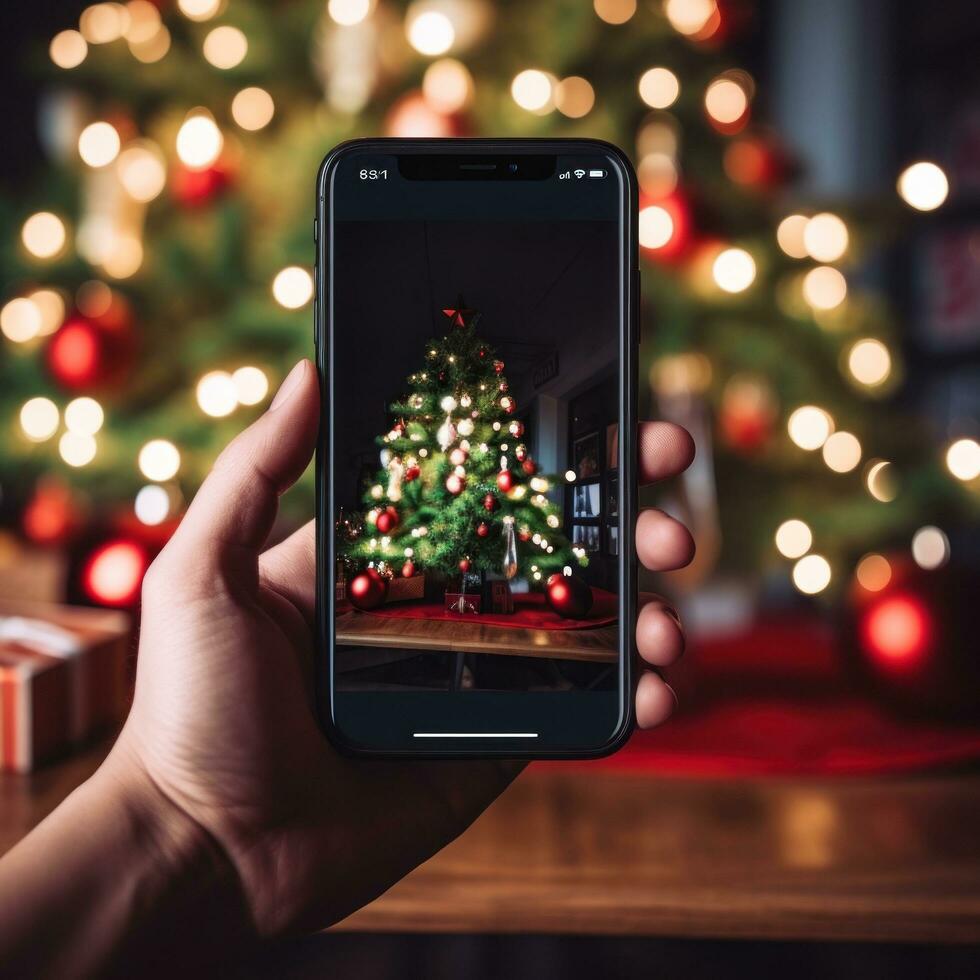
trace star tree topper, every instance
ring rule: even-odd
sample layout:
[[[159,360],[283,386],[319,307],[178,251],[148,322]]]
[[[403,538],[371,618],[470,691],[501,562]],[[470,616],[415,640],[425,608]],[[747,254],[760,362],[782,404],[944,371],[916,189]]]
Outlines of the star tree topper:
[[[466,307],[465,301],[461,293],[459,294],[456,302],[455,307],[445,308],[441,311],[448,318],[453,326],[462,327],[466,327],[472,325],[477,315],[477,311]]]

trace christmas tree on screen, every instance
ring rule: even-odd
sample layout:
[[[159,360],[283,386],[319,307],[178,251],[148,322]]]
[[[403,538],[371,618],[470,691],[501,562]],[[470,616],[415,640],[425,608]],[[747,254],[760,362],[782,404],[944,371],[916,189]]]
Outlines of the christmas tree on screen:
[[[407,377],[408,393],[390,405],[391,429],[380,437],[382,469],[365,495],[364,531],[349,536],[344,555],[358,565],[370,564],[408,579],[419,572],[432,572],[449,579],[470,575],[495,575],[507,580],[520,576],[534,583],[588,561],[583,549],[574,549],[561,534],[561,506],[548,497],[556,480],[540,473],[525,441],[529,439],[504,373],[505,365],[479,336],[480,313],[467,308],[461,296],[455,305],[442,311],[447,319],[448,333],[427,343],[423,367]]]

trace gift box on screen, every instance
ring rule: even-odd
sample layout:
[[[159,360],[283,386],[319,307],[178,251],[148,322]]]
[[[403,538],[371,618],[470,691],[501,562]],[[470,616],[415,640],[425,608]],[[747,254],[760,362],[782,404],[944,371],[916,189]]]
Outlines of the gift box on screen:
[[[409,577],[392,578],[389,582],[385,601],[389,603],[402,601],[421,600],[425,593],[425,575],[417,574]]]
[[[481,610],[481,594],[475,594],[451,592],[447,591],[445,595],[444,608],[446,612],[462,616],[479,614]]]
[[[118,721],[124,713],[128,700],[126,661],[129,653],[130,629],[128,616],[122,612],[53,605],[2,601],[0,605],[0,769],[25,773],[67,748]]]

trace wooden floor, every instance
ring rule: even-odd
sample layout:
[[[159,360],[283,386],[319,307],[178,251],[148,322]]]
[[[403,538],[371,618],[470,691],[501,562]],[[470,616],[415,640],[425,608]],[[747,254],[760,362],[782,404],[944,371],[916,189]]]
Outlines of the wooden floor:
[[[980,942],[980,774],[875,779],[709,781],[607,773],[587,765],[533,766],[467,833],[377,901],[336,928],[375,931],[543,933],[951,942]],[[103,746],[31,777],[0,776],[0,850],[7,850],[97,766],[105,750]]]

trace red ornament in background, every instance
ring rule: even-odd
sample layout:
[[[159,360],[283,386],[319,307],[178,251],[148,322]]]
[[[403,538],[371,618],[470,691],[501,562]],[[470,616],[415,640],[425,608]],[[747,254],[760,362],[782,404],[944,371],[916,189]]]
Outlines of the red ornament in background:
[[[457,496],[465,489],[466,483],[465,478],[453,473],[446,480],[445,484],[446,488],[452,495]]]
[[[455,466],[463,465],[468,460],[468,452],[464,449],[460,447],[456,447],[450,454],[450,462]]]
[[[747,454],[760,450],[768,443],[773,433],[778,413],[776,399],[768,383],[762,379],[743,375],[736,375],[727,382],[722,394],[718,418],[718,423],[722,439],[735,450]]]
[[[723,160],[725,172],[732,181],[740,185],[763,189],[770,188],[783,184],[790,175],[793,168],[791,159],[780,144],[772,136],[756,134],[738,138],[729,144],[725,151]]]
[[[463,557],[459,562],[458,566],[461,572],[465,574],[470,571],[471,565],[469,558]]]
[[[22,525],[27,538],[37,544],[47,545],[64,543],[79,519],[68,487],[56,481],[46,481],[38,484],[33,496],[25,507],[22,516]]]
[[[506,493],[513,489],[515,482],[513,474],[510,470],[501,470],[497,476],[497,485],[501,492]]]
[[[489,534],[489,525],[485,522],[481,522],[477,525],[476,530],[477,536],[481,538],[486,538]]]
[[[414,576],[416,571],[414,563],[410,560],[408,560],[402,565],[401,574],[403,578],[410,578]]]
[[[103,605],[122,607],[128,606],[135,602],[139,595],[142,579],[148,566],[148,556],[141,546],[130,540],[120,539],[104,544],[91,553],[84,563],[81,581],[86,594],[94,601]]]
[[[516,409],[516,401],[512,397],[504,395],[500,400],[500,407],[508,414],[512,414]]]
[[[530,541],[532,534],[529,528],[523,525],[518,532],[518,537],[520,541],[525,542]]]
[[[515,449],[515,455],[518,461],[523,462],[527,457],[527,447],[523,444],[518,444]]]
[[[682,192],[676,190],[664,196],[640,195],[640,243],[643,254],[654,260],[670,262],[683,258],[688,252],[692,243],[692,222],[690,206]]]
[[[501,360],[493,360],[493,366],[495,373],[499,375],[503,372],[505,368],[505,363]]]
[[[522,422],[518,420],[511,421],[508,426],[508,430],[511,435],[516,438],[520,438],[524,434],[525,428]]]
[[[348,588],[348,599],[355,608],[366,611],[376,608],[381,605],[387,595],[388,585],[387,580],[379,574],[375,568],[367,568],[349,581]]]
[[[420,466],[414,464],[405,468],[404,479],[407,482],[412,482],[420,476]]]
[[[104,365],[104,343],[99,329],[89,321],[80,317],[72,317],[50,339],[45,352],[47,367],[53,379],[62,387],[72,390],[88,388],[97,384],[102,376]]]
[[[398,512],[393,506],[389,506],[376,517],[375,525],[379,533],[384,534],[388,534],[398,526],[400,519]]]
[[[221,160],[203,169],[192,169],[178,163],[172,168],[170,176],[170,187],[171,193],[176,202],[185,208],[192,209],[205,206],[226,190],[231,185],[233,176],[232,170],[227,161]]]
[[[499,503],[494,493],[488,492],[483,499],[483,506],[486,511],[493,512],[498,508]]]
[[[537,465],[531,458],[527,458],[522,463],[522,469],[527,475],[532,476],[537,472]]]
[[[581,578],[555,573],[548,579],[546,591],[547,601],[554,611],[564,618],[580,619],[587,615],[593,604],[593,598],[591,588]]]

